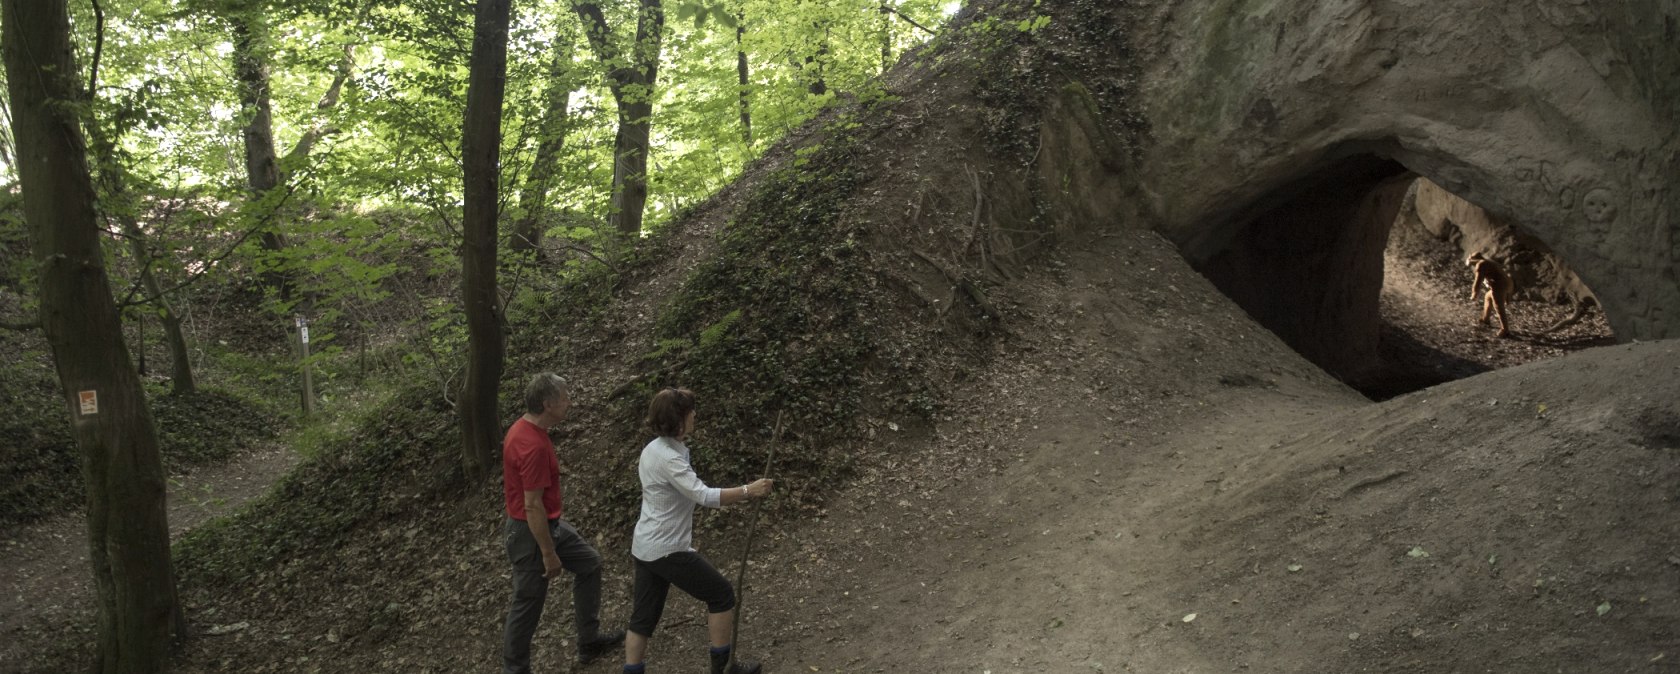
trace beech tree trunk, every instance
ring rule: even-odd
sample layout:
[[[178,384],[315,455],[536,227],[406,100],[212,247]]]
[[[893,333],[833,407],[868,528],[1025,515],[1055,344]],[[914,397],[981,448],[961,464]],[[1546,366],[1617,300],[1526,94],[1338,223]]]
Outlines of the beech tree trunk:
[[[610,221],[613,228],[622,233],[633,236],[641,231],[644,212],[648,196],[647,177],[648,154],[651,146],[651,102],[623,100],[619,103],[620,122],[615,141],[614,184]]]
[[[637,28],[627,66],[622,66],[619,53],[613,43],[611,30],[598,4],[591,1],[574,2],[573,7],[582,20],[590,43],[599,60],[610,68],[610,87],[618,107],[619,125],[615,140],[615,155],[610,220],[613,228],[622,233],[633,235],[640,233],[648,194],[647,171],[651,129],[653,90],[656,81],[663,33],[664,15],[661,0],[639,0]]]
[[[246,123],[242,133],[244,144],[247,181],[253,200],[260,201],[280,184],[278,158],[274,138],[269,78],[265,54],[266,30],[256,8],[239,8],[230,12],[229,19],[233,29],[233,58],[242,110]],[[290,301],[293,288],[290,276],[280,271],[271,270],[264,272],[265,284],[277,289],[282,301]],[[259,235],[264,251],[277,254],[286,247],[285,237],[270,222]]]
[[[268,63],[269,57],[268,30],[260,3],[247,1],[230,8],[226,15],[233,32],[233,59],[245,124],[242,133],[244,144],[247,182],[253,201],[261,202],[288,179],[285,171],[302,163],[323,138],[338,131],[321,120],[311,124],[282,162],[275,140]],[[335,107],[340,99],[343,87],[355,70],[354,45],[348,45],[344,49],[333,80],[316,106],[317,111],[323,113]],[[265,285],[276,288],[282,301],[290,301],[295,293],[295,281],[287,270],[270,270],[263,275]],[[288,244],[276,217],[264,227],[259,239],[264,250],[274,254],[285,250]],[[364,4],[358,15],[358,22],[373,6]]]
[[[537,249],[542,237],[547,210],[548,197],[564,145],[569,115],[568,104],[572,81],[569,75],[571,56],[569,36],[561,35],[554,39],[552,60],[548,74],[547,108],[539,131],[538,147],[530,173],[521,190],[519,201],[521,214],[519,220],[515,222],[509,237],[509,250],[516,252],[529,252]]]
[[[177,605],[169,548],[164,479],[152,418],[122,335],[98,236],[95,200],[76,103],[81,101],[65,0],[0,0],[5,64],[13,109],[18,171],[32,249],[40,263],[39,320],[53,352],[85,478],[90,559],[97,591],[97,667],[98,672],[162,672],[168,670],[168,648]]]
[[[825,5],[816,8],[819,18],[811,23],[812,28],[821,35],[816,38],[816,51],[805,56],[801,70],[814,71],[805,73],[809,78],[807,85],[808,92],[815,96],[824,95],[828,90],[826,79],[826,68],[831,51],[831,20],[824,12],[829,11]]]
[[[500,426],[497,394],[504,361],[505,343],[497,290],[497,232],[502,105],[504,99],[510,0],[478,0],[475,15],[475,34],[470,63],[462,146],[464,170],[463,267],[463,297],[468,329],[468,360],[466,380],[459,404],[463,434],[463,468],[469,475],[484,476],[499,453]]]
[[[750,98],[750,74],[748,57],[744,47],[745,25],[746,18],[744,11],[737,15],[736,35],[739,115],[741,124],[743,143],[750,148],[753,144]]]

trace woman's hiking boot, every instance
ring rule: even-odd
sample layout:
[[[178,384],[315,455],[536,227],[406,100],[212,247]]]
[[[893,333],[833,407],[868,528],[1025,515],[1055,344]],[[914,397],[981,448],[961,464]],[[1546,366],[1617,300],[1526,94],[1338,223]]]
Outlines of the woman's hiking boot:
[[[711,674],[761,674],[762,666],[758,663],[738,658],[733,664],[729,663],[729,650],[721,653],[713,652],[711,656]]]

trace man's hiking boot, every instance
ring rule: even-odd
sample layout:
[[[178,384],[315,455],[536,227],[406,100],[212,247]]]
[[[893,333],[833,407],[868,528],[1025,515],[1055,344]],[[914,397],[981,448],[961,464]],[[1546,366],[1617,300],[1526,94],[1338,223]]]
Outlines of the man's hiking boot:
[[[624,641],[626,633],[621,630],[601,634],[591,641],[585,642],[580,642],[578,652],[578,663],[583,664],[588,664],[613,651]]]
[[[711,674],[761,674],[762,668],[759,663],[746,660],[738,657],[732,665],[728,663],[729,652],[719,654],[715,653],[711,655]]]

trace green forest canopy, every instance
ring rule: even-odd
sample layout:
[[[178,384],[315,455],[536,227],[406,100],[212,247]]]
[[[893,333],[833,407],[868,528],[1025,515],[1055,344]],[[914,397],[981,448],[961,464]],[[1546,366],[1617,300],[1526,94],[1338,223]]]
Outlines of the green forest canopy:
[[[151,240],[151,266],[169,288],[229,265],[291,272],[324,314],[340,310],[349,297],[367,298],[395,261],[423,247],[439,267],[453,267],[462,200],[460,137],[473,23],[471,3],[448,0],[89,0],[71,2],[78,57],[94,86],[85,119],[110,140],[108,156],[93,161],[121,168],[121,194],[101,175],[102,213],[131,213]],[[726,185],[759,152],[839,95],[878,95],[877,77],[959,8],[952,0],[664,0],[648,174],[647,231]],[[602,63],[571,0],[514,0],[502,158],[503,225],[534,217],[541,231],[589,246],[606,228],[619,111],[609,87],[611,71],[627,62]],[[247,129],[256,113],[238,63],[243,55],[265,67],[275,153],[279,160],[279,189],[257,190],[246,170]],[[633,53],[638,1],[598,2],[620,55]],[[9,123],[0,140],[0,182],[15,184]],[[119,279],[134,270],[128,247],[110,245]],[[287,238],[285,249],[257,245],[256,231],[273,229]],[[26,287],[32,275],[20,268],[7,276]],[[138,293],[118,287],[118,301]]]

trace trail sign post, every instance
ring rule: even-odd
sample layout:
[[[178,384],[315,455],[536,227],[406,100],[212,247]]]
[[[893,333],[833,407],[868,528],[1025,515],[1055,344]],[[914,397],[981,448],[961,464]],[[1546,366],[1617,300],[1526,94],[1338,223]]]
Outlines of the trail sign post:
[[[313,415],[313,398],[312,369],[309,359],[309,340],[308,323],[302,314],[295,314],[295,321],[299,338],[300,362],[302,377],[302,411],[306,418]]]

